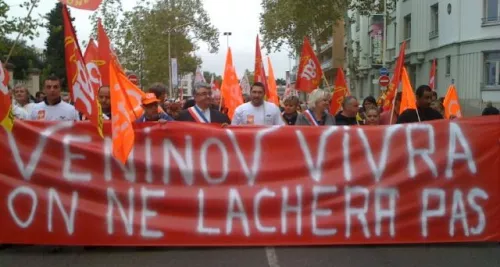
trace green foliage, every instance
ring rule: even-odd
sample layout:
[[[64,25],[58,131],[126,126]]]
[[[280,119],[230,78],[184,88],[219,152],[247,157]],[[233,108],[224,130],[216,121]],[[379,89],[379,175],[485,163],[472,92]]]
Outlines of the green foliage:
[[[276,78],[276,84],[279,85],[285,86],[286,84],[286,80],[282,78],[278,78],[277,80]]]
[[[63,80],[63,88],[67,88],[66,75],[65,55],[64,36],[64,23],[62,13],[63,6],[59,1],[52,10],[43,17],[46,21],[46,26],[48,33],[48,37],[45,42],[46,48],[44,51],[46,61],[46,65],[42,73],[42,80],[49,75],[55,75]]]
[[[120,25],[121,21],[120,19],[123,9],[122,0],[103,0],[103,1],[97,10],[93,12],[90,18],[92,22],[92,27],[93,31],[90,35],[97,41],[97,27],[98,19],[100,18],[102,22],[104,28],[111,42],[119,37]],[[84,40],[85,44],[89,40]]]
[[[20,41],[16,46],[9,60],[14,66],[14,80],[24,80],[28,79],[28,71],[33,68],[42,69],[44,64],[41,53],[40,55],[35,48],[27,45],[25,41]],[[0,55],[2,55],[0,58],[2,62],[5,62],[6,57],[14,44],[14,40],[10,39],[6,37],[0,37]]]
[[[204,70],[203,75],[207,83],[211,83],[210,82],[212,78],[212,76],[214,76],[214,80],[222,81],[220,80],[222,80],[222,76],[215,74],[217,73],[213,73],[206,71],[205,72]]]
[[[26,0],[20,3],[20,5],[18,0],[16,5],[26,10],[26,13],[21,14],[21,16],[9,16],[10,7],[4,0],[0,0],[0,36],[4,37],[13,34],[23,31],[23,36],[28,38],[32,41],[38,34],[36,28],[40,25],[40,21],[36,19],[33,19],[33,12],[28,19],[26,16],[33,3],[35,4],[35,11],[40,1],[38,0]]]
[[[193,54],[198,48],[196,44],[200,41],[208,44],[210,52],[217,52],[219,45],[218,37],[220,32],[210,23],[208,15],[204,9],[201,0],[181,0],[175,1],[161,0],[154,3],[144,0],[139,0],[137,4],[132,11],[125,12],[118,30],[118,37],[115,41],[117,52],[124,67],[137,73],[142,73],[146,84],[157,82],[168,84],[168,61],[168,44],[170,39],[171,49],[171,57],[178,59],[178,74],[182,75],[195,70],[197,66],[201,64],[201,59]]]
[[[252,85],[254,82],[254,73],[253,71],[249,71],[247,68],[244,73],[244,75],[246,75],[248,79],[250,85]],[[241,80],[244,77],[240,77]]]

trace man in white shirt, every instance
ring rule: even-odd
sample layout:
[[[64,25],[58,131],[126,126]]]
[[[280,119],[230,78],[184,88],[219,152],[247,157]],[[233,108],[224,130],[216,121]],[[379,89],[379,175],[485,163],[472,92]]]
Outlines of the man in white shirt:
[[[34,106],[30,115],[30,120],[58,121],[79,121],[79,115],[75,108],[71,105],[61,100],[61,82],[59,78],[55,76],[50,76],[44,81],[44,85],[43,89],[46,96],[45,97],[42,102],[39,103]]]
[[[243,104],[237,107],[233,116],[232,125],[285,125],[285,124],[281,117],[281,113],[278,107],[274,104],[270,102],[264,101],[265,91],[264,84],[257,82],[253,84],[250,92],[251,96],[251,101]]]

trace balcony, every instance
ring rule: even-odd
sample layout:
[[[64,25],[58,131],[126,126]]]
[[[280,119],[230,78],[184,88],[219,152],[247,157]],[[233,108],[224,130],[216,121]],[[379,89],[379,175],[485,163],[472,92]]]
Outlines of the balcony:
[[[332,47],[333,45],[333,37],[331,37],[326,41],[328,42],[320,46],[320,50],[322,54],[325,50],[326,50]]]
[[[439,35],[439,30],[435,29],[437,30],[434,30],[429,32],[429,39],[433,39],[438,37]]]
[[[332,59],[321,62],[321,67],[323,71],[324,71],[328,70],[332,68],[332,60],[330,60]]]
[[[481,26],[485,27],[486,26],[500,25],[500,16],[496,16],[498,17],[490,17],[482,18],[482,22]]]

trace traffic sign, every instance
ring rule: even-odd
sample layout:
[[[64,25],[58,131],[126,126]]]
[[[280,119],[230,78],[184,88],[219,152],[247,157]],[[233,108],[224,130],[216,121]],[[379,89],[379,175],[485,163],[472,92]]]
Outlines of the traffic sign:
[[[389,70],[386,68],[382,68],[378,71],[380,71],[380,76],[388,76],[389,74]]]
[[[133,84],[138,85],[138,79],[137,75],[133,74],[130,74],[126,77],[128,78],[130,82],[135,83]]]
[[[389,76],[385,75],[381,76],[380,75],[379,81],[379,85],[383,87],[387,87],[389,85],[390,81],[390,80]]]

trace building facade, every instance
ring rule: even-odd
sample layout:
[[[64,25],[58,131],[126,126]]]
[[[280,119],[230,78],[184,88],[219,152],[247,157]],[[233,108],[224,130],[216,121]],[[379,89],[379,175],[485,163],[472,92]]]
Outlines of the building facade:
[[[436,89],[439,96],[444,96],[450,83],[454,83],[458,91],[462,106],[466,114],[476,114],[482,107],[482,101],[500,102],[500,0],[398,0],[394,11],[387,17],[387,49],[385,53],[386,65],[392,72],[395,61],[399,54],[399,48],[403,41],[407,41],[405,64],[414,88],[419,85],[428,83],[432,62],[435,58],[437,62],[436,81]],[[371,95],[377,97],[381,89],[376,82],[380,74],[374,61],[372,31],[379,20],[368,17],[358,17],[351,28],[354,50],[360,53],[357,59],[359,73],[354,77],[350,77],[355,89],[355,95],[361,98]],[[351,12],[355,17],[357,12]]]

